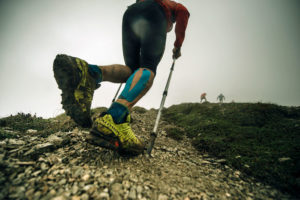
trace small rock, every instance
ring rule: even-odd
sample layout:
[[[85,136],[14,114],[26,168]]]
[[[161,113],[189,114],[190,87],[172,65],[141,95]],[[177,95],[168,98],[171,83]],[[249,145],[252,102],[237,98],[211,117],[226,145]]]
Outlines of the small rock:
[[[130,182],[128,180],[124,180],[122,183],[123,187],[126,189],[130,188]]]
[[[3,127],[4,130],[10,131],[14,130],[10,127]]]
[[[207,200],[208,198],[208,197],[205,193],[201,193],[199,197],[200,197],[201,200]]]
[[[50,151],[52,148],[53,150],[54,145],[52,143],[46,142],[48,143],[38,144],[34,147],[35,152],[38,153],[42,153]]]
[[[63,180],[60,180],[58,184],[62,185],[66,184],[67,180],[65,179],[61,179]]]
[[[108,193],[109,192],[108,188],[105,188],[103,191],[103,192]]]
[[[42,162],[44,163],[41,163],[40,167],[42,171],[45,171],[49,169],[49,167],[46,163]]]
[[[164,130],[162,131],[161,131],[160,135],[163,136],[167,136],[167,132]]]
[[[34,189],[32,188],[28,190],[27,191],[25,194],[25,195],[27,198],[28,199],[32,199],[34,194]]]
[[[42,156],[38,158],[38,162],[47,162],[47,160]]]
[[[79,190],[79,186],[78,188],[77,184],[74,184],[71,191],[72,191],[72,194],[76,194]]]
[[[176,194],[178,190],[177,189],[176,187],[172,187],[171,186],[170,191],[172,194]]]
[[[111,187],[111,191],[114,192],[118,192],[122,190],[122,184],[118,183],[114,183]]]
[[[288,157],[282,157],[284,158],[279,158],[278,161],[282,163],[283,162],[290,161],[292,159]]]
[[[183,177],[182,179],[183,183],[184,181],[185,183],[190,181],[190,178],[188,177]]]
[[[89,180],[90,176],[89,174],[85,174],[82,176],[82,180],[86,182],[87,181]]]
[[[76,178],[81,176],[84,170],[80,167],[76,168],[75,168],[73,173],[73,177],[75,177]]]
[[[38,139],[38,137],[34,136],[32,137],[30,137],[30,141],[34,141]]]
[[[56,191],[53,189],[51,190],[50,190],[49,194],[52,196],[56,195]]]
[[[62,138],[57,136],[53,134],[54,135],[50,135],[47,139],[47,141],[57,146],[59,146],[63,143],[63,139]]]
[[[137,183],[138,181],[137,177],[133,176],[131,176],[130,179],[131,182]]]
[[[115,183],[111,186],[110,191],[112,195],[112,199],[117,200],[121,198],[122,199],[120,196],[122,192],[122,184],[118,183]]]
[[[128,198],[133,200],[136,199],[136,189],[133,187],[131,187],[128,197]]]
[[[89,200],[89,195],[85,193],[83,194],[82,194],[80,199],[83,200]]]
[[[19,185],[23,182],[22,181],[23,176],[19,176],[23,174],[19,174],[18,178],[14,179],[12,182],[13,185]]]
[[[34,165],[37,163],[33,161],[17,161],[16,164],[19,165],[24,165],[22,166],[30,165]]]
[[[60,196],[58,196],[52,199],[53,200],[68,200],[62,195]]]
[[[0,146],[5,146],[6,145],[6,141],[4,140],[2,141],[0,141]]]
[[[214,195],[214,193],[207,191],[206,194],[211,197],[215,196]]]
[[[78,162],[78,158],[75,158],[69,161],[69,163],[73,165],[76,165]]]
[[[80,200],[80,196],[72,196],[72,200]]]
[[[183,151],[179,151],[177,152],[178,156],[184,156],[185,154],[185,152]]]
[[[206,160],[202,160],[201,163],[202,164],[210,164],[212,163]]]
[[[137,194],[141,194],[143,190],[143,187],[139,185],[138,185],[136,189],[137,193]]]
[[[240,171],[235,171],[234,174],[234,176],[238,178],[240,175],[241,174]]]
[[[98,196],[98,198],[104,200],[108,200],[109,198],[109,194],[106,192],[101,192]]]
[[[83,187],[83,190],[87,192],[92,189],[93,189],[93,185],[87,185]],[[90,192],[89,191],[89,193],[90,193]]]
[[[76,126],[76,128],[72,130],[72,133],[77,134],[79,133],[79,130]]]
[[[51,165],[57,164],[62,162],[62,159],[61,158],[57,156],[52,154],[52,156],[51,154],[48,158],[48,161],[50,164]]]
[[[184,188],[180,190],[183,192],[181,193],[186,193],[184,194],[188,193],[188,189]]]
[[[222,164],[226,163],[226,159],[220,159],[216,160],[216,162]]]
[[[33,173],[32,174],[34,177],[39,175],[41,172],[41,170],[38,170]]]
[[[13,193],[16,199],[17,198],[20,199],[18,198],[22,199],[25,198],[25,187],[21,186],[19,187],[17,187],[15,193]]]
[[[109,199],[112,200],[122,200],[122,197],[118,194],[112,194],[111,198]]]
[[[159,194],[158,199],[159,200],[168,200],[168,196],[167,196],[163,194]]]
[[[18,146],[26,144],[23,140],[11,139],[9,139],[8,142],[9,145]]]
[[[28,129],[26,132],[26,133],[33,134],[37,133],[39,131],[32,129]]]
[[[35,192],[34,197],[34,199],[39,200],[41,196],[42,193],[40,191],[36,191],[38,192]]]

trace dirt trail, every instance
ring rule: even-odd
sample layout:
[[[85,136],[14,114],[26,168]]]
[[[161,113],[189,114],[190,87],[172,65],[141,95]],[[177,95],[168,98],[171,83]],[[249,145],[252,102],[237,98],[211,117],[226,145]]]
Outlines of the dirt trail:
[[[109,199],[113,200],[130,199],[152,199],[156,200],[179,199],[262,199],[291,199],[293,198],[269,186],[259,182],[226,165],[226,160],[213,158],[206,154],[201,154],[191,146],[189,139],[185,138],[179,142],[167,137],[164,128],[169,125],[161,120],[158,130],[159,134],[153,152],[153,158],[143,155],[132,158],[124,158],[113,152],[87,143],[85,139],[88,132],[77,128],[70,132],[57,132],[46,138],[25,134],[16,139],[7,139],[0,142],[0,199],[53,199],[57,200],[70,199]],[[145,112],[132,112],[133,119],[132,128],[141,139],[148,140],[156,115],[156,109]]]

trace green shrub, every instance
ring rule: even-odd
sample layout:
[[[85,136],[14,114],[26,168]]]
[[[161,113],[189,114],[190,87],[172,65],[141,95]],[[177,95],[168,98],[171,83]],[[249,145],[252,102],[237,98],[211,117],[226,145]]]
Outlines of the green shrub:
[[[8,138],[16,138],[16,134],[13,133],[9,131],[5,130],[1,128],[0,129],[0,140],[2,140]]]
[[[167,127],[164,129],[166,132],[168,137],[172,138],[176,140],[181,140],[183,139],[184,135],[185,134],[183,129],[176,127]]]
[[[145,108],[137,106],[136,106],[134,107],[133,107],[132,111],[135,112],[142,114],[146,113],[147,111]]]
[[[163,111],[163,119],[168,122],[179,125],[185,129],[185,134],[192,139],[194,145],[200,152],[207,152],[219,158],[225,158],[228,164],[248,174],[275,186],[283,190],[294,194],[300,191],[299,179],[300,175],[300,107],[285,107],[272,104],[254,103],[231,103],[219,105],[211,103],[207,104],[192,103],[186,104],[174,105]],[[284,162],[279,162],[278,158],[287,157],[291,160]]]
[[[51,134],[60,131],[69,131],[74,129],[76,125],[73,121],[63,114],[59,116],[55,119],[44,119],[40,117],[34,116],[30,114],[19,113],[16,115],[12,115],[8,117],[0,119],[0,127],[10,127],[12,130],[22,132],[20,133],[25,134],[28,129],[33,129],[38,131],[37,135],[38,134],[42,136],[42,137],[46,137]],[[9,137],[8,134],[7,137]]]

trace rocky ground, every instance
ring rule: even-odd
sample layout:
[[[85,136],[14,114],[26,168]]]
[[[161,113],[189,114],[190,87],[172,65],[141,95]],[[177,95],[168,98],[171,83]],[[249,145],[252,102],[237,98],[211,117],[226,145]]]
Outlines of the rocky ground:
[[[52,199],[59,200],[70,199],[74,200],[101,199],[121,200],[126,199],[152,199],[156,200],[179,199],[248,199],[292,199],[292,197],[253,179],[226,165],[226,160],[214,158],[206,154],[201,154],[191,146],[189,139],[185,138],[179,142],[168,137],[164,129],[170,125],[161,120],[159,127],[159,134],[151,158],[146,155],[130,158],[121,157],[117,153],[86,143],[86,137],[89,131],[76,128],[70,132],[56,132],[47,137],[43,137],[34,130],[29,130],[25,133],[17,132],[8,127],[4,128],[18,137],[13,139],[5,139],[0,141],[0,199]],[[156,109],[145,112],[132,112],[134,120],[132,126],[137,135],[144,140],[148,140],[156,115]]]

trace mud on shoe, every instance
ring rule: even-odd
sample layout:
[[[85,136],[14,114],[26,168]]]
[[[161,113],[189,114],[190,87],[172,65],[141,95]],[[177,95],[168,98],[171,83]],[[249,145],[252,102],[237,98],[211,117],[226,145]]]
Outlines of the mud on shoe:
[[[119,124],[114,123],[113,119],[111,115],[104,112],[100,117],[95,120],[91,131],[91,135],[97,136],[100,140],[98,145],[107,148],[118,151],[121,155],[137,155],[143,153],[145,147],[143,143],[136,137],[132,130],[130,126],[130,115],[128,115],[125,123]],[[102,141],[105,139],[106,143]]]
[[[81,59],[62,54],[58,54],[55,59],[53,66],[54,76],[59,87],[62,91],[62,102],[63,108],[66,112],[66,114],[72,118],[76,123],[83,127],[91,127],[92,123],[90,111],[91,104],[93,97],[94,90],[98,87],[95,79],[89,74],[88,69],[89,67],[87,62]]]

